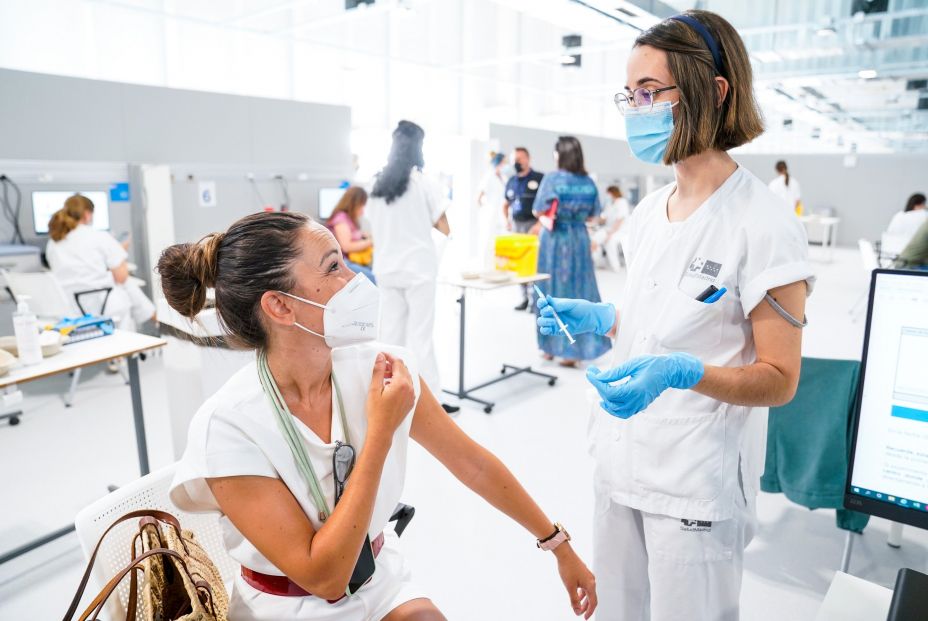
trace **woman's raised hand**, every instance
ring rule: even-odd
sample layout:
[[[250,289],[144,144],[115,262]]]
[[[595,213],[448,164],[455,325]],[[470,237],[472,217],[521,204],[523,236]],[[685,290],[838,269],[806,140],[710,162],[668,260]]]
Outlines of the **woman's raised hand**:
[[[415,394],[412,379],[408,370],[402,360],[384,353],[377,353],[367,400],[368,434],[391,438],[396,430],[411,411],[415,403]]]

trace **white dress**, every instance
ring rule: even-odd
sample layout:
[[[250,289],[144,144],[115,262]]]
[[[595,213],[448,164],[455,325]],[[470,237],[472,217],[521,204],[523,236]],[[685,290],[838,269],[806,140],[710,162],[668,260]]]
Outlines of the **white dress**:
[[[911,240],[917,230],[928,218],[928,209],[919,209],[906,212],[900,212],[894,215],[889,226],[885,232],[897,238],[897,244],[900,249],[905,247]]]
[[[800,200],[801,196],[800,184],[794,176],[790,175],[789,185],[786,184],[784,175],[779,175],[769,183],[768,188],[778,197],[783,201],[791,212],[795,213],[795,208],[796,202]]]
[[[693,391],[670,389],[661,394],[646,409],[625,421],[603,412],[593,390],[590,426],[591,450],[595,464],[596,521],[594,531],[594,567],[600,595],[597,618],[666,621],[690,619],[737,620],[744,548],[754,534],[754,504],[765,459],[767,408],[731,405]],[[756,354],[750,315],[769,289],[801,281],[814,282],[804,228],[758,178],[740,166],[686,221],[669,222],[666,209],[673,183],[651,194],[638,205],[626,224],[627,278],[611,367],[637,356],[687,352],[709,365],[731,367],[753,364]],[[695,300],[711,284],[728,292],[712,305]],[[697,609],[680,608],[680,602],[698,602]]]
[[[154,305],[134,283],[127,282],[120,285],[115,283],[111,270],[120,266],[127,258],[127,251],[108,233],[80,223],[61,241],[49,240],[46,249],[46,257],[53,273],[65,291],[72,296],[76,292],[104,288],[113,288],[107,300],[104,314],[111,317],[124,329],[133,329],[126,323],[130,320],[139,325],[151,318],[155,311]],[[103,304],[103,294],[82,296],[81,303],[89,313],[99,314]]]
[[[374,246],[373,269],[382,296],[381,341],[411,349],[419,362],[423,378],[433,393],[439,396],[441,388],[433,335],[436,300],[436,288],[439,258],[432,232],[435,224],[448,207],[443,187],[435,180],[414,169],[411,173],[405,193],[388,204],[383,198],[371,196],[365,212],[371,224]]]
[[[263,391],[254,361],[233,375],[221,389],[203,404],[190,424],[187,446],[171,486],[171,499],[181,510],[221,512],[205,479],[232,476],[262,476],[280,479],[287,485],[316,529],[323,527],[313,499],[278,426],[276,415]],[[371,540],[385,531],[385,545],[376,560],[375,576],[359,592],[332,605],[317,597],[276,596],[256,590],[237,575],[233,586],[229,618],[238,621],[298,620],[303,621],[378,621],[402,603],[425,596],[414,584],[388,520],[400,500],[404,485],[407,449],[414,407],[396,432],[383,472],[369,529]],[[385,351],[405,361],[413,378],[418,378],[416,361],[409,351],[374,343],[332,350],[333,370],[342,392],[351,439],[359,454],[368,430],[365,403],[377,352]],[[295,420],[330,508],[334,506],[334,481],[331,462],[336,440],[345,440],[333,393],[332,443],[324,443],[307,425]],[[224,515],[219,516],[224,540],[230,557],[254,571],[272,575],[284,575],[248,541]],[[417,402],[420,393],[418,381],[414,379]]]
[[[490,270],[495,268],[495,239],[505,228],[505,222],[502,209],[505,198],[505,182],[493,167],[485,175],[480,184],[479,191],[483,193],[483,200],[479,206],[477,247],[480,253],[484,269]]]

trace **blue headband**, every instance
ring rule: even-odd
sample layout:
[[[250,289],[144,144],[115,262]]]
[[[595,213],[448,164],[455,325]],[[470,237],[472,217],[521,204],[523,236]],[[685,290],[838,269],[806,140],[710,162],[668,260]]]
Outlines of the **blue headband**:
[[[716,41],[706,26],[705,26],[695,18],[689,15],[675,15],[668,19],[678,21],[688,25],[699,34],[704,41],[712,55],[716,71],[720,75],[722,75],[722,61],[720,51]]]

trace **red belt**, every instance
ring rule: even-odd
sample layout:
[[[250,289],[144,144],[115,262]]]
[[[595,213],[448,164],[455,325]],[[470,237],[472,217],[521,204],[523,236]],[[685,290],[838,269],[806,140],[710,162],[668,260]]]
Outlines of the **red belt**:
[[[241,571],[244,581],[254,588],[268,594],[280,596],[290,596],[303,597],[313,595],[285,576],[264,574],[242,566]],[[375,558],[378,556],[384,544],[384,536],[382,532],[370,543]],[[346,596],[342,596],[334,600],[327,600],[331,605],[340,601]]]

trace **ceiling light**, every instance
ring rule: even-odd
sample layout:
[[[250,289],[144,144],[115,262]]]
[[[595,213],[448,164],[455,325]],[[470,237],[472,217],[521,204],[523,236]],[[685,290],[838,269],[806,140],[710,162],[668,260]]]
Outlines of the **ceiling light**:
[[[877,77],[877,71],[874,69],[863,69],[858,72],[858,77],[865,80],[873,79]]]
[[[829,25],[816,30],[816,35],[820,37],[824,37],[836,35],[837,31],[834,26]]]
[[[576,56],[566,54],[559,57],[560,64],[565,65],[571,65],[576,64],[577,60]]]

